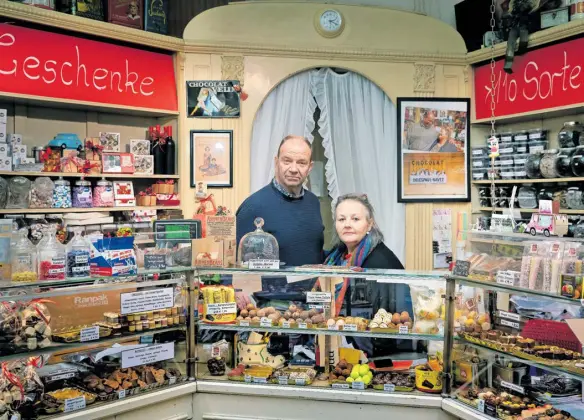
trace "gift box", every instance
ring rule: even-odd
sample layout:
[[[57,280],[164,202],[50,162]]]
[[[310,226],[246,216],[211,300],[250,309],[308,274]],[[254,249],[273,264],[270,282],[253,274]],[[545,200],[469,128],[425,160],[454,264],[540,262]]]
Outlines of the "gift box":
[[[85,138],[85,149],[86,159],[92,161],[101,161],[101,157],[103,152],[103,148],[104,148],[101,144],[100,138],[98,137]]]
[[[134,244],[134,237],[112,237],[114,238],[105,237],[101,234],[97,234],[88,236],[91,243],[90,274],[93,276],[106,276],[137,275],[136,255],[133,248]]]
[[[115,206],[136,206],[136,201],[134,195],[133,182],[131,181],[113,181],[114,193],[114,202]]]
[[[150,155],[134,155],[134,173],[139,174],[148,175],[152,175],[154,172],[154,156]]]
[[[142,155],[150,155],[150,149],[151,143],[149,140],[135,139],[131,139],[130,142],[130,153],[134,154],[135,156]]]
[[[169,206],[179,206],[180,204],[180,200],[178,194],[156,194],[156,201],[158,205]]]
[[[134,156],[130,153],[102,153],[103,173],[122,173],[133,174],[135,169],[134,168]]]
[[[136,198],[137,205],[140,206],[156,206],[157,202],[157,198],[156,195],[143,195],[145,196],[138,195]]]
[[[157,220],[157,211],[155,210],[134,210],[132,213],[132,219],[136,222],[151,222]]]
[[[160,181],[152,186],[152,189],[155,194],[173,194],[174,192],[174,182],[171,180],[166,182]]]
[[[103,148],[103,152],[120,152],[120,133],[100,132],[99,137],[100,143]]]
[[[89,160],[85,160],[82,172],[88,175],[98,175],[102,173],[102,163],[101,161]]]

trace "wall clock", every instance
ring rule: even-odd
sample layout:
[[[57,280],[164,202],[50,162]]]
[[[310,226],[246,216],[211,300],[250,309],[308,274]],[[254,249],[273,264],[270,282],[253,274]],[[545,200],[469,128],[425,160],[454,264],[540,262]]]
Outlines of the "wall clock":
[[[316,15],[315,20],[315,24],[317,31],[322,36],[330,38],[338,36],[343,31],[345,23],[343,17],[339,11],[332,9],[328,9]]]

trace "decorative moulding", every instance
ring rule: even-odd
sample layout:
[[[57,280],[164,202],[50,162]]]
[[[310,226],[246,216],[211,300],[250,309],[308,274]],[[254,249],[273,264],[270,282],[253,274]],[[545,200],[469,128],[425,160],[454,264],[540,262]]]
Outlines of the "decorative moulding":
[[[225,56],[225,55],[221,57],[222,59],[222,68],[221,66],[223,80],[238,80],[241,85],[245,84],[244,83],[244,56]]]
[[[435,64],[426,64],[414,63],[414,78],[413,82],[414,92],[416,95],[421,94],[426,97],[434,95],[435,90]]]

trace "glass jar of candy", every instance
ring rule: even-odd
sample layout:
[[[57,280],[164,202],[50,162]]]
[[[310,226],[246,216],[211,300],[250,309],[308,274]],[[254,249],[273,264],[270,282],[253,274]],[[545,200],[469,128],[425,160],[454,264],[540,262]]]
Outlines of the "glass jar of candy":
[[[47,233],[37,245],[39,273],[39,280],[64,280],[66,277],[66,247],[58,241],[56,237],[56,229],[54,226],[50,226],[47,231]]]
[[[525,166],[527,177],[532,179],[536,179],[541,178],[540,164],[542,155],[541,153],[535,153],[531,154],[527,157]]]
[[[98,181],[93,191],[93,207],[114,207],[113,183],[103,178]]]
[[[556,160],[556,171],[560,177],[572,177],[573,175],[571,164],[572,157],[576,150],[575,146],[574,148],[564,148],[560,149],[559,153]]]
[[[31,187],[31,182],[26,178],[19,176],[10,179],[9,184],[9,190],[8,199],[7,203],[6,208],[13,209],[24,209],[29,207],[29,199]]]
[[[15,242],[11,247],[11,258],[12,280],[14,282],[34,282],[38,280],[37,269],[37,251],[35,247],[28,238],[28,228],[22,228],[16,232]]]
[[[83,227],[75,227],[70,230],[74,233],[74,236],[67,246],[67,277],[71,278],[84,277],[88,277],[90,274],[90,267],[89,263],[90,253],[90,244],[86,237],[83,236]]]
[[[567,192],[566,199],[568,209],[580,210],[584,209],[584,199],[583,201],[584,195],[581,187],[570,187]]]
[[[542,151],[542,157],[540,163],[540,169],[541,173],[544,178],[558,178],[559,175],[557,171],[556,162],[558,157],[559,151],[558,149],[550,149]]]
[[[92,192],[91,185],[90,181],[84,180],[77,180],[73,188],[72,195],[72,203],[73,207],[78,208],[90,208],[93,206],[92,201]]]
[[[55,181],[55,187],[53,193],[53,208],[68,208],[72,207],[71,192],[70,182],[61,177]]]
[[[571,160],[571,167],[573,175],[577,177],[584,177],[584,146],[578,146],[575,151],[572,155]]]
[[[46,177],[39,177],[32,183],[30,203],[30,208],[52,208],[53,204],[53,196],[55,184],[50,178]]]
[[[560,146],[564,148],[575,147],[584,144],[584,127],[578,122],[572,121],[570,122],[565,122],[562,128],[558,134],[558,142]]]

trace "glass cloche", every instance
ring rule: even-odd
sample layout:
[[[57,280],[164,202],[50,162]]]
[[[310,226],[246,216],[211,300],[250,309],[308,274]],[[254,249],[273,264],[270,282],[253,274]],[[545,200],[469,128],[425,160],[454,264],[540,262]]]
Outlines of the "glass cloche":
[[[279,260],[279,246],[276,238],[272,235],[263,231],[264,222],[263,218],[259,217],[254,220],[256,230],[243,236],[239,244],[238,253],[238,265],[244,264],[252,260]]]

